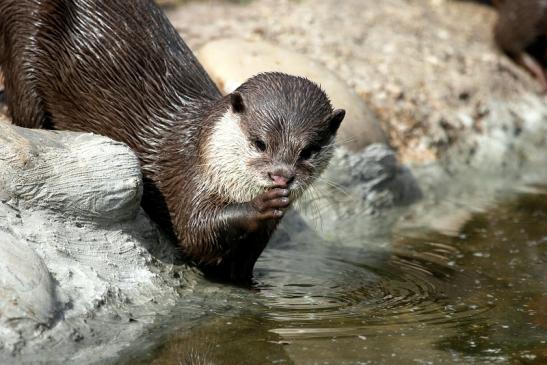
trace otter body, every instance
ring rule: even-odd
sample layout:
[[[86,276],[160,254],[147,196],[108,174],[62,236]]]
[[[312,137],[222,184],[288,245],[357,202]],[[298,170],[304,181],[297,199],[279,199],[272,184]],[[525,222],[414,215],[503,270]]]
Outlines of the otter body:
[[[145,185],[142,206],[151,217],[175,236],[185,255],[207,272],[222,278],[244,283],[250,279],[254,265],[286,209],[325,168],[332,153],[334,136],[344,116],[343,110],[333,110],[327,97],[319,87],[305,79],[277,73],[266,73],[251,78],[233,93],[223,97],[161,10],[150,0],[0,0],[0,65],[5,77],[5,97],[13,122],[21,126],[97,133],[125,143],[135,151],[141,163]]]
[[[493,0],[498,12],[498,19],[494,30],[494,34],[496,42],[501,49],[518,64],[528,70],[540,83],[544,92],[547,92],[547,79],[545,71],[547,66],[547,0]]]

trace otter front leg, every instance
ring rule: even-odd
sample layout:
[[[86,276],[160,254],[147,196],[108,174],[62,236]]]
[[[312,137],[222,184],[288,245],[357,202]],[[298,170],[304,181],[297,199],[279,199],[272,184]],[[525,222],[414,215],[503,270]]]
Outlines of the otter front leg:
[[[221,215],[220,219],[224,222],[223,227],[218,233],[219,245],[224,248],[222,255],[215,264],[202,266],[203,271],[207,274],[221,280],[229,280],[235,283],[242,284],[250,283],[255,263],[267,244],[277,225],[284,214],[284,210],[290,206],[289,190],[274,188],[259,195],[251,201],[246,203],[230,205],[225,208]]]

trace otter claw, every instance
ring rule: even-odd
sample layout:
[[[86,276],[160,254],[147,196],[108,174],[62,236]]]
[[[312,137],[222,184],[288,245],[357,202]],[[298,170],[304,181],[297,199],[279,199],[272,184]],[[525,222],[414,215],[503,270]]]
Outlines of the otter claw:
[[[288,208],[290,204],[289,191],[286,189],[274,188],[263,193],[256,197],[251,203],[255,210],[259,213],[259,217],[263,219],[273,219],[282,217],[284,214],[284,209]]]

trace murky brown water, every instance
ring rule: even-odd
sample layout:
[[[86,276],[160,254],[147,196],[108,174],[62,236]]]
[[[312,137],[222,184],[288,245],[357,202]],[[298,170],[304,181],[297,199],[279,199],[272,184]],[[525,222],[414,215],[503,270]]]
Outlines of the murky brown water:
[[[238,290],[235,300],[226,304],[237,307],[237,312],[217,310],[208,314],[194,330],[172,334],[164,344],[149,354],[145,362],[157,364],[450,364],[547,364],[547,190],[505,199],[486,212],[474,215],[457,236],[447,236],[433,232],[406,230],[389,239],[388,248],[372,248],[364,241],[362,248],[306,243],[290,248],[269,249],[258,263],[255,291]]]

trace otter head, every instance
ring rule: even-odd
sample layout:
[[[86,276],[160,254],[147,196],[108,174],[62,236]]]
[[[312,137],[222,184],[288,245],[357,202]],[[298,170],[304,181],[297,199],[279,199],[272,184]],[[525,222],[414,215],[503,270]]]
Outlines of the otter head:
[[[208,168],[209,188],[213,188],[217,193],[233,202],[248,202],[266,189],[273,187],[281,187],[289,189],[293,197],[298,197],[326,167],[333,153],[335,135],[345,115],[344,110],[333,110],[328,98],[319,86],[304,78],[278,73],[262,73],[248,80],[235,91],[223,99],[224,107],[222,116],[217,119],[206,144],[205,159]]]

